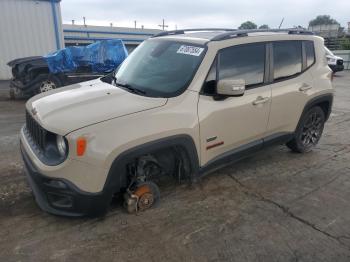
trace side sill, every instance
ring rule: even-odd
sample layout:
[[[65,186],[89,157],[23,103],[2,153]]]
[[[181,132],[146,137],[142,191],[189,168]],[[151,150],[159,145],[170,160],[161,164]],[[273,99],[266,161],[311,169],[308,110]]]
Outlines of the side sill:
[[[199,169],[199,176],[203,176],[228,165],[232,164],[253,154],[257,152],[266,147],[285,143],[289,141],[294,137],[294,133],[282,132],[284,133],[279,133],[268,136],[262,139],[257,140],[241,146],[237,148],[230,151],[226,152],[210,161]]]

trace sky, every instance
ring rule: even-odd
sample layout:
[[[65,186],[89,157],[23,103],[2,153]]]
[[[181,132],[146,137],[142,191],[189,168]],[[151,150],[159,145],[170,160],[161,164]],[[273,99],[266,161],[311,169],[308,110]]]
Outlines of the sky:
[[[142,25],[146,28],[158,28],[164,18],[169,30],[188,28],[218,27],[227,28],[236,28],[243,22],[249,20],[254,22],[258,25],[267,24],[272,28],[278,28],[283,17],[284,20],[282,27],[286,28],[299,25],[307,27],[309,21],[319,15],[327,14],[338,21],[341,25],[347,28],[347,23],[350,22],[350,0],[336,0],[332,1],[328,0],[269,0],[262,1],[254,0],[245,0],[241,1],[231,0],[175,0],[126,0],[122,1],[116,0],[62,0],[61,4],[62,18],[64,23],[70,23],[73,18],[76,24],[83,24],[82,16],[85,16],[87,25],[95,25],[108,26],[113,22],[113,26],[128,27],[134,27],[134,21],[137,20],[137,28]]]

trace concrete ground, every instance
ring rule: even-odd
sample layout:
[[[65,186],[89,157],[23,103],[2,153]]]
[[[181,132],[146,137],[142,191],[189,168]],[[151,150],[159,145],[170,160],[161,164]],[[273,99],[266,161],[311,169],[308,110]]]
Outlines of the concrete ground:
[[[284,146],[270,148],[240,162],[227,167],[204,178],[193,189],[185,185],[170,186],[162,190],[162,198],[159,207],[134,215],[127,214],[121,207],[114,205],[105,217],[94,219],[72,219],[54,216],[44,213],[36,206],[25,180],[22,162],[19,155],[18,132],[24,120],[24,102],[6,100],[6,83],[1,83],[0,94],[0,261],[219,261],[350,261],[350,84],[350,72],[341,72],[335,77],[336,95],[332,116],[326,125],[324,134],[318,147],[312,152],[304,155],[292,153]]]

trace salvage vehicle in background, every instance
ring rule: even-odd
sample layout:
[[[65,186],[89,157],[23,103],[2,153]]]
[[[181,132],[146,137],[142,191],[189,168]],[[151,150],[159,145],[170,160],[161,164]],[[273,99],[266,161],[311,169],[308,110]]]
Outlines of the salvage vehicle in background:
[[[20,134],[22,156],[27,170],[27,177],[39,206],[50,213],[69,216],[100,215],[106,212],[113,196],[123,194],[125,207],[130,212],[150,208],[159,200],[159,183],[165,178],[175,181],[192,181],[196,178],[240,159],[267,146],[284,143],[293,151],[300,153],[310,152],[320,140],[324,126],[331,112],[333,98],[332,73],[325,60],[324,40],[310,32],[296,29],[278,30],[254,30],[194,29],[162,32],[140,44],[115,72],[101,78],[47,92],[31,98],[26,105],[26,123]]]
[[[332,70],[334,73],[345,70],[344,69],[344,63],[343,58],[335,55],[326,47],[325,46],[326,53],[326,57],[328,65]]]
[[[28,97],[64,86],[76,83],[95,79],[109,73],[119,66],[128,55],[127,51],[122,40],[116,39],[112,40],[106,40],[97,42],[84,47],[68,47],[57,51],[46,56],[36,56],[16,59],[9,62],[8,64],[12,69],[12,79],[10,83],[10,98],[17,98]]]

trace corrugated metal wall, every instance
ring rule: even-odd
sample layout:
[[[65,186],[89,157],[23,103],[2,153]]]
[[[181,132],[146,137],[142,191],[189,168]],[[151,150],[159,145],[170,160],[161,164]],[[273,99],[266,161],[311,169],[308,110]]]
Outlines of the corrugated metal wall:
[[[0,79],[9,79],[11,76],[10,68],[6,65],[8,61],[18,58],[29,56],[44,55],[50,52],[57,50],[56,44],[56,40],[52,9],[50,1],[16,0],[0,0]],[[57,14],[58,29],[61,48],[64,47],[63,33],[62,30],[61,12],[59,2],[55,2],[55,6]]]

